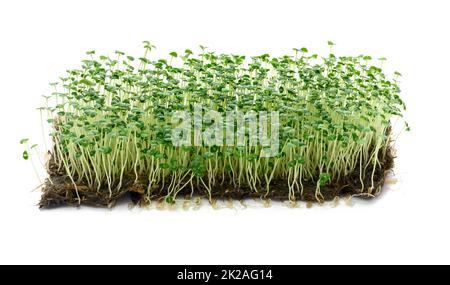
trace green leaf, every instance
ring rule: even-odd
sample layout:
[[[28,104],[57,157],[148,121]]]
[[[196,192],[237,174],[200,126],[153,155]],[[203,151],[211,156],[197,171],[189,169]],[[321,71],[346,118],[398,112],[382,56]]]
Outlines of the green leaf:
[[[149,50],[151,51],[152,49],[156,49],[156,46],[152,45],[149,41],[143,41],[144,47],[144,48]]]
[[[101,153],[106,155],[111,153],[112,152],[112,148],[108,146],[106,147],[101,147],[99,150]]]
[[[287,147],[292,148],[296,146],[297,145],[292,142],[288,142],[286,145]]]
[[[300,50],[301,52],[306,53],[308,52],[308,49],[306,47],[302,47]]]
[[[410,130],[411,132],[411,129],[408,123],[406,121],[405,123],[405,130],[409,132]]]
[[[289,168],[292,168],[296,166],[297,162],[297,160],[292,160],[288,162],[287,165]]]
[[[25,144],[30,140],[27,138],[22,139],[20,140],[20,144]]]
[[[170,195],[165,198],[166,203],[170,204],[174,204],[175,202],[174,198]]]
[[[330,174],[326,173],[321,173],[319,177],[319,182],[321,187],[325,186],[325,185],[330,179]]]
[[[297,163],[302,164],[304,164],[306,161],[304,157],[302,156],[301,156],[297,159]]]
[[[179,55],[175,52],[170,52],[169,55],[173,57],[177,57]]]
[[[329,41],[326,43],[330,46],[334,46],[336,44],[334,42],[330,41]]]
[[[24,151],[23,154],[23,158],[24,160],[28,160],[29,159],[29,155],[27,151]]]
[[[86,79],[82,79],[78,82],[81,84],[83,84],[88,86],[92,86],[95,84],[90,81]]]

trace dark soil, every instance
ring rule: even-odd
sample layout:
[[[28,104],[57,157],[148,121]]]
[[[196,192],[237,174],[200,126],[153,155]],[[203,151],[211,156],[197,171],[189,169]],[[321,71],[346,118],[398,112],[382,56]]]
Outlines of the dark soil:
[[[103,188],[98,191],[89,189],[86,185],[77,185],[78,191],[78,196],[70,179],[65,175],[63,171],[58,171],[58,167],[50,159],[49,166],[49,175],[53,183],[48,180],[44,184],[42,197],[38,207],[43,208],[50,208],[67,205],[79,206],[80,205],[86,205],[100,207],[113,207],[119,199],[126,197],[134,204],[145,204],[148,202],[145,193],[147,187],[147,183],[144,178],[136,184],[134,175],[125,176],[121,190],[110,195],[108,189]],[[320,188],[323,196],[323,201],[328,201],[341,196],[354,195],[363,198],[372,198],[379,195],[387,175],[393,167],[393,163],[394,157],[392,148],[389,148],[385,157],[379,157],[381,168],[375,169],[374,184],[372,189],[370,179],[373,168],[367,166],[364,184],[364,189],[361,191],[360,173],[357,171],[345,177],[338,183],[331,183]],[[252,191],[247,188],[234,188],[233,186],[224,184],[214,188],[211,197],[214,199],[235,199],[239,200],[249,198],[261,198],[285,201],[283,200],[289,200],[286,181],[274,181],[270,187],[271,191],[267,194],[264,188],[259,192]],[[297,193],[295,199],[310,202],[323,202],[317,200],[315,195],[316,185],[316,181],[303,181],[304,187],[303,194]],[[165,190],[161,190],[152,192],[151,200],[164,200],[167,194]],[[206,190],[201,187],[196,187],[196,196],[209,197]],[[192,190],[186,189],[179,192],[177,197],[183,197],[190,196]]]

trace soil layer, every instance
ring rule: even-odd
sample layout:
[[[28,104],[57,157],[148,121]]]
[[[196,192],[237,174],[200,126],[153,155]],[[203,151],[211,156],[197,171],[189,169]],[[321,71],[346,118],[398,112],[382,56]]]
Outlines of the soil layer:
[[[341,179],[340,183],[330,183],[320,188],[323,199],[317,200],[316,195],[316,181],[303,181],[303,193],[295,193],[295,197],[289,197],[287,181],[278,180],[271,183],[268,194],[263,188],[258,193],[247,188],[236,188],[232,185],[224,184],[213,188],[210,199],[233,199],[240,200],[248,198],[260,198],[278,200],[282,201],[291,199],[314,202],[330,201],[337,197],[352,195],[362,198],[372,198],[379,195],[387,175],[392,169],[394,160],[393,149],[389,148],[383,158],[379,156],[380,166],[375,171],[373,188],[371,180],[372,166],[367,166],[363,188],[361,184],[359,170]],[[134,175],[125,176],[120,191],[110,194],[108,189],[93,190],[82,184],[77,184],[78,195],[71,180],[50,159],[49,166],[49,177],[43,187],[41,200],[39,204],[39,208],[50,208],[68,205],[76,206],[85,205],[100,207],[113,207],[119,199],[127,196],[134,204],[146,204],[149,198],[146,194],[147,184],[143,178],[137,182]],[[153,190],[150,199],[162,201],[167,197],[167,190]],[[201,197],[210,198],[206,189],[196,186],[195,195]],[[191,190],[187,189],[179,192],[176,197],[185,197],[191,195]]]

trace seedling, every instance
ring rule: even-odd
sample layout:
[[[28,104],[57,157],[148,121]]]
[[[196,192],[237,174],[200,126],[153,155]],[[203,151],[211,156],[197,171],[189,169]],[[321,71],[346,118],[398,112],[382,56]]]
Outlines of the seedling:
[[[25,148],[25,149],[22,154],[22,158],[25,160],[29,160],[32,152],[33,151],[37,152],[36,151],[38,145],[36,144],[29,146],[29,139],[27,138],[25,138],[20,140],[20,144],[24,146]],[[33,161],[31,161],[34,172],[37,178],[41,185],[41,179],[40,177]],[[49,178],[49,181],[51,181],[51,178]]]

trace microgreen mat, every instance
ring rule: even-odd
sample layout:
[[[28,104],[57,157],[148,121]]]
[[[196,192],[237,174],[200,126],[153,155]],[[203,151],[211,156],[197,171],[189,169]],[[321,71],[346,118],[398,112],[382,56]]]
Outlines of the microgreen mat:
[[[183,52],[168,52],[167,58],[153,59],[150,54],[154,46],[144,41],[144,55],[138,58],[117,50],[113,56],[99,55],[90,50],[78,69],[68,70],[59,82],[51,84],[54,91],[50,96],[45,96],[45,105],[40,109],[50,126],[53,145],[49,169],[51,180],[47,181],[41,206],[51,206],[60,203],[89,203],[95,196],[101,201],[112,201],[127,192],[137,193],[140,200],[160,199],[172,204],[181,195],[202,195],[212,200],[216,197],[272,197],[293,200],[301,199],[322,201],[338,195],[351,183],[352,193],[377,194],[386,170],[392,166],[390,152],[390,118],[401,116],[405,106],[399,95],[398,72],[391,77],[384,74],[381,67],[385,59],[373,59],[368,55],[350,56],[336,56],[331,52],[323,57],[309,52],[307,48],[297,48],[289,55],[273,57],[268,54],[249,56],[230,54],[218,54],[201,45],[198,54],[188,48]],[[171,118],[175,111],[186,111],[192,114],[195,104],[224,114],[228,111],[276,111],[279,115],[279,151],[272,157],[260,157],[262,146],[174,146],[171,140],[172,123]],[[28,160],[29,153],[25,151],[22,156]]]

